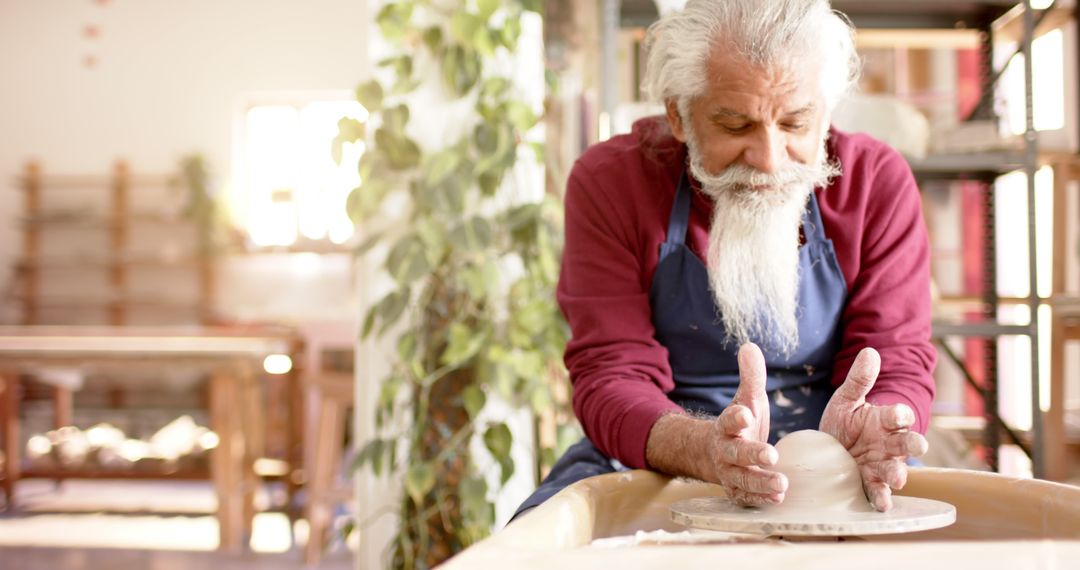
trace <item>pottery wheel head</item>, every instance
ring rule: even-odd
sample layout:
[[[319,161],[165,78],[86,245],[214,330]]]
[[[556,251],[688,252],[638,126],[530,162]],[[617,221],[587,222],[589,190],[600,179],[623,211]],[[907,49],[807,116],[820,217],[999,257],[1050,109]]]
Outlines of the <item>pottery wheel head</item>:
[[[956,509],[948,503],[923,498],[894,496],[892,509],[884,513],[869,509],[863,511],[809,510],[784,511],[779,509],[739,506],[726,497],[716,496],[682,500],[672,504],[669,511],[672,520],[687,527],[768,536],[856,536],[882,534],[896,534],[928,530],[948,526],[955,522]]]

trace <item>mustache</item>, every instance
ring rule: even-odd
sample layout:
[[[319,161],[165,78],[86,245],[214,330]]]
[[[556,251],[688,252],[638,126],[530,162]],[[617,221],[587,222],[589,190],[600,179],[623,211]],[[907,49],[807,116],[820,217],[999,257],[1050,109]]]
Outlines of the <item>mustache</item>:
[[[774,188],[784,188],[796,185],[805,186],[814,186],[827,184],[828,180],[835,176],[828,162],[820,166],[791,163],[773,173],[766,173],[744,164],[733,164],[717,175],[710,175],[709,184],[718,187],[737,189],[744,188],[748,189],[762,186]]]
[[[688,165],[692,174],[701,184],[704,191],[709,194],[722,191],[746,191],[762,186],[777,189],[784,189],[796,186],[802,186],[810,189],[827,186],[831,180],[839,176],[842,172],[841,166],[837,161],[828,159],[822,142],[822,151],[818,162],[810,165],[790,161],[772,173],[764,172],[745,164],[739,163],[732,164],[717,174],[711,174],[704,165],[703,157],[699,150],[695,139],[688,140]]]

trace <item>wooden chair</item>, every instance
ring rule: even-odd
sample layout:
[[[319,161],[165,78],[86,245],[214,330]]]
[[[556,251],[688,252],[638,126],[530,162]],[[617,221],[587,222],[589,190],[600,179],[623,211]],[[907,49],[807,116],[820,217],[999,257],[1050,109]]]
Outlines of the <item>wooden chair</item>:
[[[354,382],[352,373],[323,373],[312,379],[308,387],[309,409],[314,411],[309,443],[306,447],[310,464],[305,469],[308,475],[305,517],[309,526],[308,540],[305,550],[305,562],[310,565],[319,564],[327,539],[327,532],[331,522],[334,506],[341,502],[350,500],[353,495],[352,487],[335,484],[342,465],[344,432],[350,409],[354,402]]]
[[[303,371],[304,400],[304,481],[306,488],[306,500],[303,507],[309,530],[304,556],[305,562],[310,565],[318,564],[325,548],[335,506],[352,498],[352,488],[338,483],[344,452],[345,429],[348,423],[348,414],[354,403],[354,381],[352,361],[356,339],[356,323],[344,321],[302,323],[299,327],[305,341]],[[330,357],[335,354],[344,357],[342,362],[332,362]]]

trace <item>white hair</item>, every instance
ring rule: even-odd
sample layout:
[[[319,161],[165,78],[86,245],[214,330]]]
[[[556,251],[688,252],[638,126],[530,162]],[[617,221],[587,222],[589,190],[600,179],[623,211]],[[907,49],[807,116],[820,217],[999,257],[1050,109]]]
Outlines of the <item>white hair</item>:
[[[854,46],[854,29],[843,15],[832,10],[829,0],[689,0],[682,11],[673,12],[649,27],[646,43],[648,54],[643,89],[649,98],[662,104],[674,99],[684,117],[690,101],[706,92],[708,62],[718,48],[736,54],[751,64],[767,68],[788,65],[801,57],[812,57],[822,62],[822,81],[826,106],[829,111],[852,89],[860,74],[860,61]]]

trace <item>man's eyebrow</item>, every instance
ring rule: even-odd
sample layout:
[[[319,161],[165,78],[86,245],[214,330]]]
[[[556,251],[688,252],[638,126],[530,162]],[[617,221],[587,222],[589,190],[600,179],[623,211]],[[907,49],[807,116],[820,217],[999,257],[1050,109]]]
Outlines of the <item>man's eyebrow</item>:
[[[810,103],[800,108],[790,112],[786,113],[787,116],[800,116],[812,113],[816,107],[814,103]]]
[[[711,120],[731,119],[742,120],[754,123],[754,119],[745,114],[726,107],[720,107],[710,114]],[[805,115],[812,114],[816,107],[814,103],[810,103],[802,107],[786,113],[785,116],[790,117],[800,117]]]
[[[711,114],[711,119],[715,120],[722,119],[735,119],[751,121],[750,117],[744,114],[728,108],[720,107]]]

